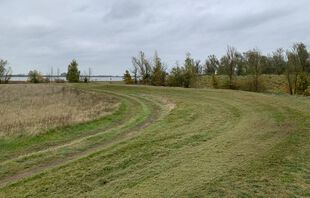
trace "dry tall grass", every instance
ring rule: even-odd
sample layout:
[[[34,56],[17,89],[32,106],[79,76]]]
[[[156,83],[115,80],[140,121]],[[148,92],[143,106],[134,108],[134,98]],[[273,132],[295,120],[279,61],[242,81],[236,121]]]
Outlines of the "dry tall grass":
[[[101,94],[85,92],[60,85],[50,85],[42,84],[38,85],[28,84],[24,84],[20,85],[0,85],[0,91],[1,95],[0,100],[0,137],[9,136],[30,135],[34,135],[46,132],[48,129],[61,126],[83,122],[98,118],[113,111],[117,107],[118,103],[115,99],[109,96]]]

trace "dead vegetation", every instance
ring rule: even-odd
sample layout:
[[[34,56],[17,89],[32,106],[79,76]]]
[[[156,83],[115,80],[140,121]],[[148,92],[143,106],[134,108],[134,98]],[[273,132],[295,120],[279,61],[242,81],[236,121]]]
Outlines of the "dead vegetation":
[[[43,133],[52,128],[83,122],[95,119],[110,113],[118,106],[118,102],[113,97],[102,94],[86,92],[68,87],[57,85],[37,85],[26,84],[22,85],[0,85],[0,91],[1,95],[0,100],[0,137],[9,136],[31,135],[35,135]]]

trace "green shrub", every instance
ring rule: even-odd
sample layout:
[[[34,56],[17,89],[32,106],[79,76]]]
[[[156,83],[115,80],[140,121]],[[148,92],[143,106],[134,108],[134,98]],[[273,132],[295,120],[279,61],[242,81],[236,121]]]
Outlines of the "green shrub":
[[[79,82],[80,78],[80,71],[78,69],[78,64],[76,60],[72,60],[72,61],[68,66],[67,79],[70,83],[74,83]]]
[[[211,80],[212,86],[213,88],[218,89],[219,87],[219,83],[217,78],[216,75],[212,75],[212,82]]]
[[[236,89],[245,91],[258,92],[262,92],[266,90],[266,89],[263,82],[262,78],[259,78],[258,83],[256,86],[257,81],[251,76],[239,76],[236,81]]]
[[[310,86],[308,86],[308,87],[304,92],[305,97],[306,96],[310,96]]]
[[[306,75],[306,73],[301,73],[298,78],[297,81],[297,93],[300,94],[304,94],[310,85],[310,81],[309,76]]]
[[[124,80],[125,84],[133,84],[134,82],[131,76],[131,75],[127,69],[123,77],[123,82]]]
[[[54,82],[57,83],[65,83],[65,80],[61,79],[55,79]]]
[[[31,70],[28,74],[28,82],[33,83],[41,83],[46,82],[46,78],[45,80],[42,75],[39,71],[35,70]]]

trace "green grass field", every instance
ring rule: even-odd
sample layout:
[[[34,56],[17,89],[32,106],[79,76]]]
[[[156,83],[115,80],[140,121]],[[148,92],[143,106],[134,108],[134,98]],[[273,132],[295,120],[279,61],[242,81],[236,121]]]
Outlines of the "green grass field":
[[[0,139],[0,197],[310,197],[310,98],[296,96],[263,94],[238,91],[205,89],[190,89],[98,84],[69,85],[88,91],[109,95],[119,100],[120,105],[113,113],[99,119],[80,124],[54,129],[46,133],[35,136],[8,137]]]

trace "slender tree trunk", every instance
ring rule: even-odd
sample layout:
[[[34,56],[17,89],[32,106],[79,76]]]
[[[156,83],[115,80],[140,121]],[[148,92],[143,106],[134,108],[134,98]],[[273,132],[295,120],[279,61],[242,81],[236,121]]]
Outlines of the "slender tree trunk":
[[[289,89],[290,95],[293,95],[293,89],[291,81],[290,75],[291,74],[287,73],[287,77]]]
[[[294,95],[296,95],[297,89],[297,83],[298,77],[298,73],[295,74],[294,85]]]
[[[134,83],[137,84],[137,74],[134,74]]]
[[[259,90],[259,75],[257,72],[255,75],[255,91],[258,92]]]

